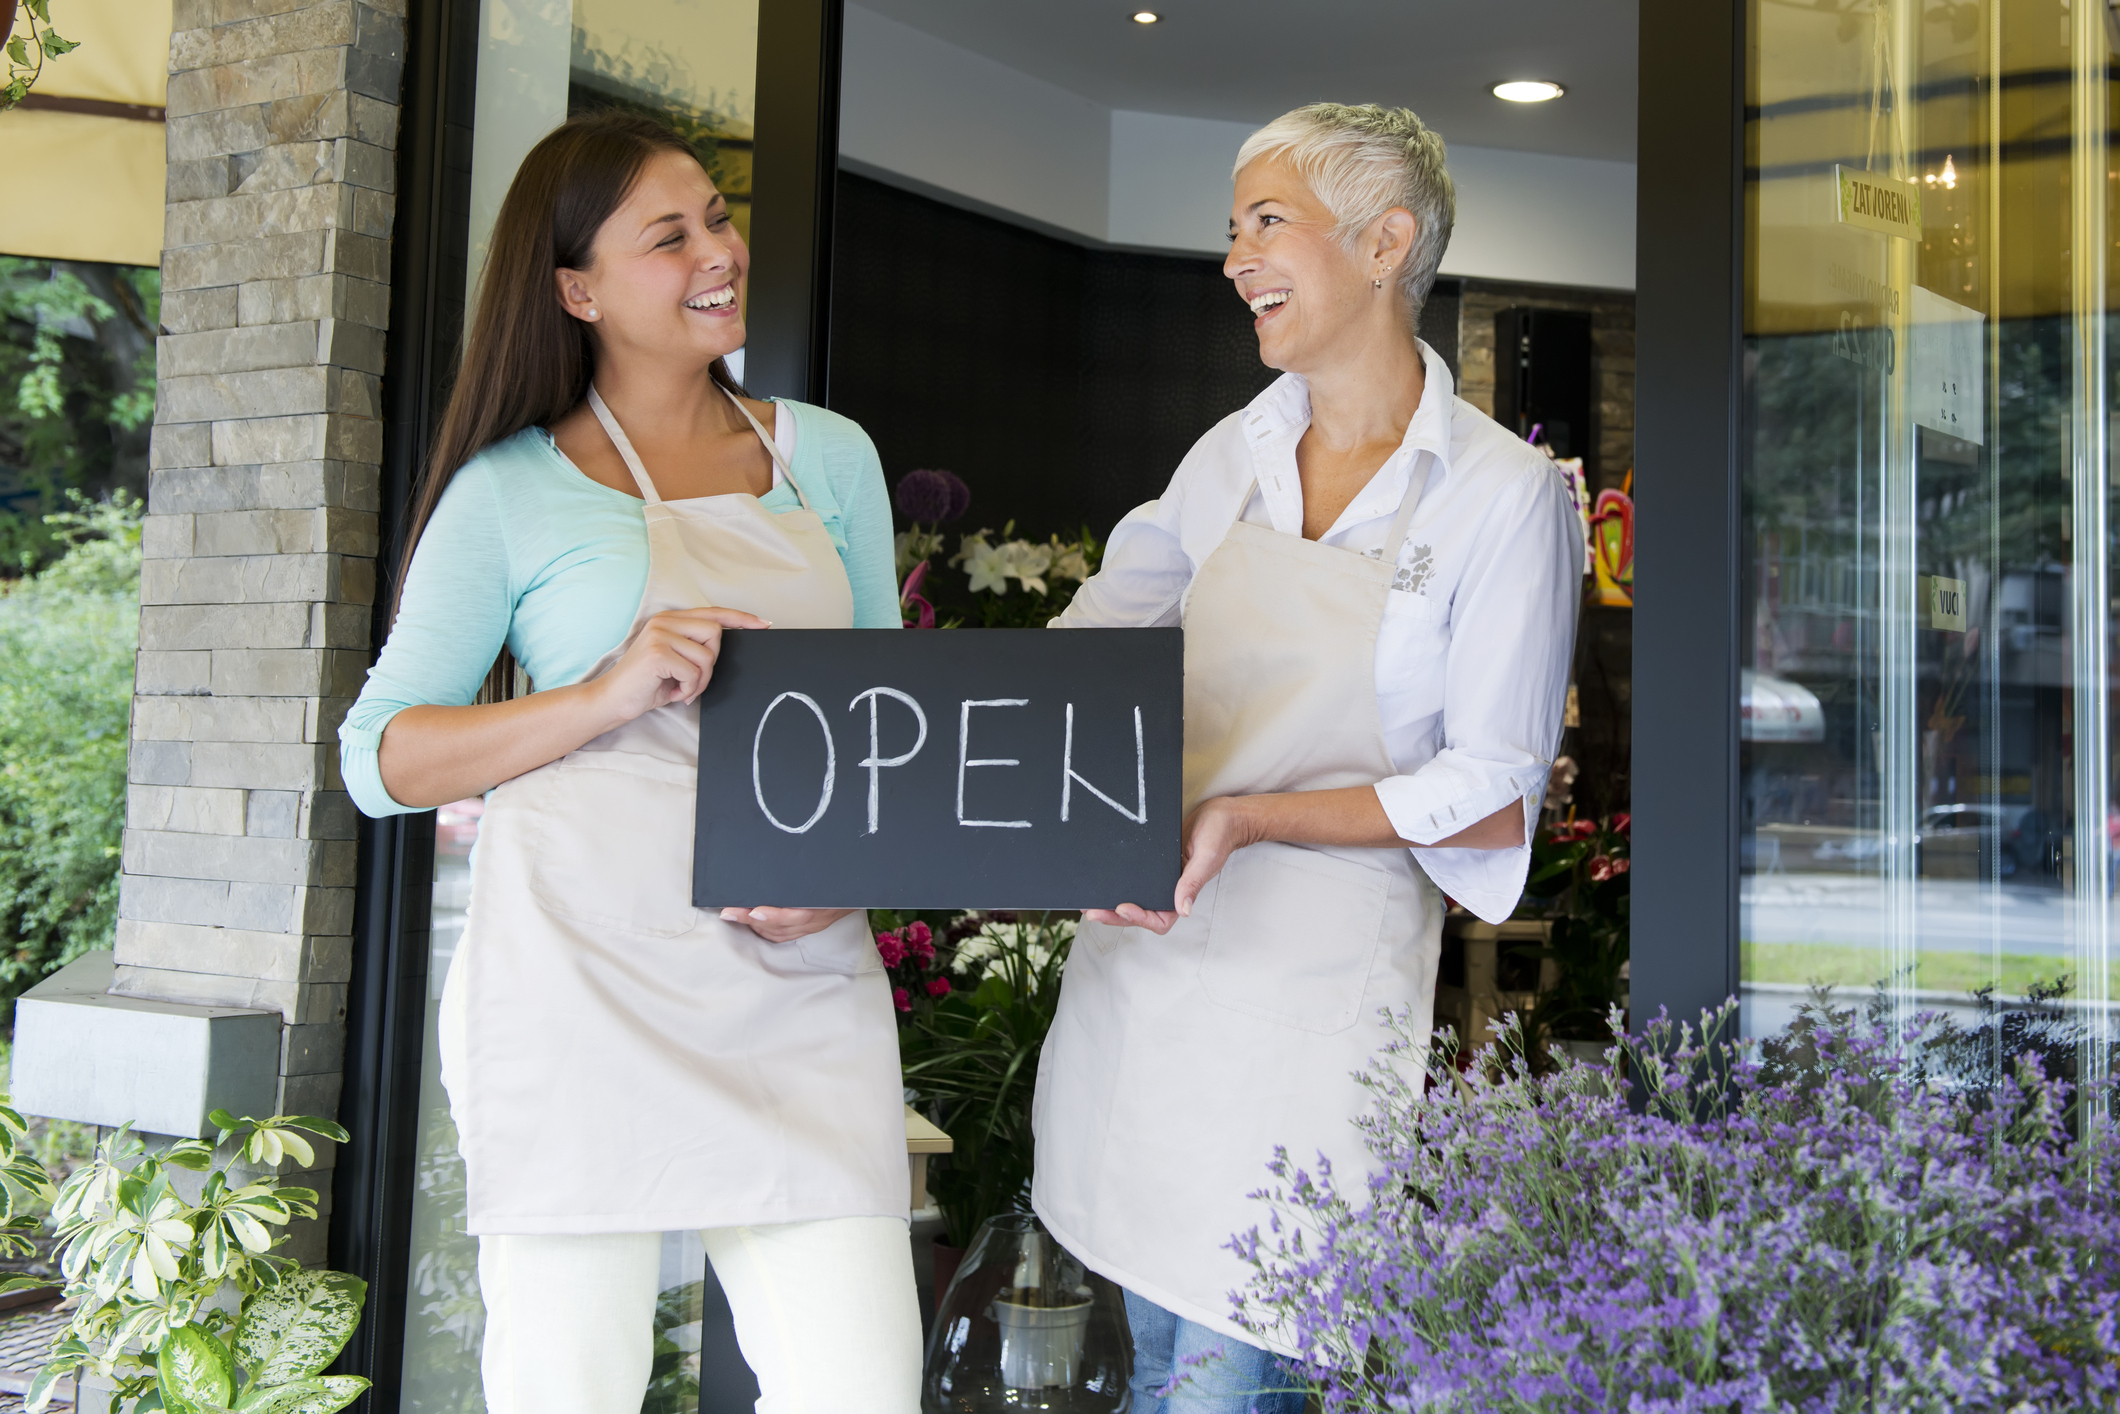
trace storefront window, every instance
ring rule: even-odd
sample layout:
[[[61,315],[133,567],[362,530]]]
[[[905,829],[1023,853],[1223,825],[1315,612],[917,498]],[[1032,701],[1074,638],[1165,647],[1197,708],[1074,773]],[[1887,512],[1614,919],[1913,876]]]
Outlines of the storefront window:
[[[1742,971],[1748,1032],[1782,1028],[1812,985],[1832,984],[1842,1005],[1876,997],[1897,1022],[1940,1009],[1977,1028],[1986,1005],[2048,996],[2080,1030],[2083,1057],[2100,1055],[2114,983],[2110,951],[2115,815],[2110,743],[2112,373],[2109,367],[2114,29],[2105,4],[2076,0],[1751,0],[1748,57],[1741,772]]]
[[[495,213],[528,148],[572,113],[613,106],[658,117],[687,138],[729,203],[736,227],[749,237],[751,145],[757,48],[757,0],[573,0],[488,0],[482,5],[467,284],[475,285]],[[477,1286],[477,1242],[464,1232],[464,1175],[436,1056],[435,1023],[443,984],[470,907],[470,861],[483,804],[473,799],[438,811],[428,992],[421,1083],[421,1125],[414,1193],[401,1407],[416,1414],[483,1414],[478,1362],[485,1317]],[[712,1398],[703,1412],[699,1387],[705,1254],[695,1232],[665,1235],[653,1371],[642,1414],[709,1414],[722,1403]]]

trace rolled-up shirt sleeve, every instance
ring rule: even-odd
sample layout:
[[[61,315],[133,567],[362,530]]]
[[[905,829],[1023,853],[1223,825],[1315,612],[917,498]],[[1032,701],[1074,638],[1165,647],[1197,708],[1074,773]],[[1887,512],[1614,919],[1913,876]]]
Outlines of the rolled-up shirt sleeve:
[[[414,811],[391,798],[380,775],[378,752],[384,730],[399,711],[413,705],[467,705],[473,701],[507,637],[515,605],[507,550],[494,489],[483,465],[467,465],[452,480],[420,538],[389,637],[338,734],[342,775],[356,806],[371,818]]]
[[[1083,584],[1066,610],[1048,623],[1055,628],[1167,627],[1179,624],[1183,598],[1194,568],[1182,545],[1177,530],[1178,505],[1171,495],[1129,511],[1110,534],[1100,570]]]
[[[1494,503],[1469,540],[1473,547],[1451,603],[1439,752],[1416,770],[1380,781],[1374,789],[1399,837],[1425,845],[1455,834],[1514,801],[1522,802],[1526,843],[1504,850],[1421,848],[1414,856],[1440,889],[1486,921],[1499,922],[1513,911],[1525,882],[1530,854],[1528,842],[1549,778],[1568,685],[1582,570],[1580,525],[1558,477],[1533,464]]]

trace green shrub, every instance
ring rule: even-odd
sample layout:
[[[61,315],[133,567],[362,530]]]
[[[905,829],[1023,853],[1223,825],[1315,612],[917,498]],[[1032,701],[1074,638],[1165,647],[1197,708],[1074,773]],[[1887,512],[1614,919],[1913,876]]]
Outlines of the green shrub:
[[[47,973],[91,948],[109,945],[116,914],[121,833],[125,811],[128,723],[138,622],[141,505],[123,494],[96,505],[77,498],[77,510],[46,518],[66,552],[40,573],[0,586],[0,926],[6,941],[0,952],[0,999],[10,1000]]]

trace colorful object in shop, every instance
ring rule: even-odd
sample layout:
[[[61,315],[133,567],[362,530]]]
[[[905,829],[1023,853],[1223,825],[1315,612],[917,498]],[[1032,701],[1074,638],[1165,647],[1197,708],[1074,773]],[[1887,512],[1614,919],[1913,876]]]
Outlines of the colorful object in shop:
[[[1624,491],[1607,489],[1599,493],[1591,518],[1593,546],[1592,568],[1596,579],[1597,603],[1613,607],[1633,607],[1632,578],[1633,574],[1634,508],[1631,496]]]

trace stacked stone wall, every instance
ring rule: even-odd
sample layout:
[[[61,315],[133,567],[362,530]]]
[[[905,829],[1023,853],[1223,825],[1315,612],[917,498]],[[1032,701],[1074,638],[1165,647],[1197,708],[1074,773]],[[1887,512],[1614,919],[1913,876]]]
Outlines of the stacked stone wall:
[[[153,998],[278,1011],[284,1022],[278,1098],[282,1112],[334,1115],[339,1102],[356,871],[355,816],[337,770],[336,731],[366,671],[375,585],[383,370],[406,0],[176,0],[167,105],[169,162],[157,405],[143,551],[140,637],[114,991]],[[287,1176],[328,1194],[332,1147],[323,1145],[315,1174]],[[298,1235],[293,1256],[321,1258],[322,1224]]]

